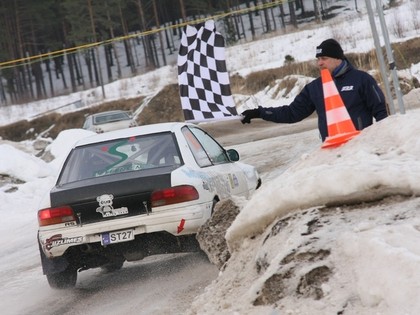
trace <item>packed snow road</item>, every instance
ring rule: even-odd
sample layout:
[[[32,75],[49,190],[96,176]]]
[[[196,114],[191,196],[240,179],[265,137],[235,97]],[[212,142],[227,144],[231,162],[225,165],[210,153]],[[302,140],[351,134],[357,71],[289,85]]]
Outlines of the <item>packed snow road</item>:
[[[131,263],[127,262],[121,270],[107,274],[99,269],[90,270],[80,273],[76,288],[67,290],[56,290],[50,289],[45,278],[40,273],[39,265],[31,270],[20,270],[21,281],[13,283],[7,292],[3,292],[2,304],[8,311],[2,314],[13,315],[36,315],[117,314],[182,314],[189,306],[194,297],[200,294],[209,283],[217,277],[218,269],[201,253],[187,253],[189,254],[167,255],[148,257],[142,261]],[[8,289],[3,287],[2,291]]]
[[[17,192],[8,193],[10,201],[8,207],[22,209],[25,220],[21,222],[12,222],[1,227],[3,235],[11,235],[8,240],[2,239],[3,254],[0,258],[0,278],[2,282],[0,289],[0,298],[3,314],[12,315],[36,315],[115,314],[129,315],[134,314],[185,314],[196,296],[200,295],[204,290],[218,275],[218,269],[208,261],[207,257],[202,253],[173,254],[148,257],[141,261],[133,262],[126,262],[121,270],[107,274],[100,269],[87,270],[80,273],[75,290],[54,290],[50,288],[45,277],[42,273],[36,241],[36,213],[20,204],[32,204],[34,196],[23,195],[25,190],[20,188]],[[204,126],[223,146],[237,148],[244,162],[257,166],[265,183],[288,167],[288,165],[313,148],[320,147],[320,142],[316,128],[316,118],[294,125],[282,125],[259,121],[245,126],[238,121],[214,123]]]

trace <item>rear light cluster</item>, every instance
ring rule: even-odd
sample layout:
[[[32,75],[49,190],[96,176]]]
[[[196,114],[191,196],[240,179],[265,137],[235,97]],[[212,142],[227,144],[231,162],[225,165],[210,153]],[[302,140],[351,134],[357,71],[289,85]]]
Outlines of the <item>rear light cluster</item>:
[[[187,185],[182,185],[161,190],[153,192],[151,198],[151,203],[152,207],[156,207],[196,200],[200,197],[195,187]],[[50,208],[42,209],[38,211],[38,218],[39,226],[45,226],[64,223],[73,221],[77,221],[73,211],[73,209],[69,206],[61,206],[63,207]]]
[[[180,185],[182,186],[177,186],[153,192],[151,196],[151,203],[152,207],[156,207],[174,204],[188,201],[197,200],[199,196],[198,192],[195,187],[187,185]]]
[[[64,223],[77,220],[76,219],[74,213],[71,207],[67,206],[62,206],[62,207],[42,209],[38,211],[38,218],[39,226],[46,226],[56,224]]]

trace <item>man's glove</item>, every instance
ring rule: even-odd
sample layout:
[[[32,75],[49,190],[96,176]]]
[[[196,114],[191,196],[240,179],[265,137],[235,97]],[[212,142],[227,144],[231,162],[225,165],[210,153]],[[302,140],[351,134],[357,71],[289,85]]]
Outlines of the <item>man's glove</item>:
[[[242,124],[250,123],[251,121],[251,119],[258,118],[260,118],[260,113],[258,108],[254,109],[246,110],[240,114],[244,117],[241,120]]]

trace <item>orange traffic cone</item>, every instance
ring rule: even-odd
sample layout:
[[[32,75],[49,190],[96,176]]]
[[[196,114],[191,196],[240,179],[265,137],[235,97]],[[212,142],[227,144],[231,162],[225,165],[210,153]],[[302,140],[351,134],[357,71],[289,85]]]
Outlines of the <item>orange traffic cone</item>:
[[[324,100],[328,127],[328,136],[323,143],[322,148],[336,147],[348,141],[360,133],[355,127],[344,104],[332,78],[330,72],[326,69],[321,69],[321,77],[323,85]]]

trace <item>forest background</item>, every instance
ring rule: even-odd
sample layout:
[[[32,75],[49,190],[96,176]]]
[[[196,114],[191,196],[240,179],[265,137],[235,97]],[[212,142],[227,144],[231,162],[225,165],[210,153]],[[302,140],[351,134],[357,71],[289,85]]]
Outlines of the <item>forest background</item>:
[[[0,76],[7,71],[15,73],[17,79],[12,79],[12,83],[26,82],[26,89],[21,92],[13,92],[20,101],[12,100],[4,78],[0,78],[0,89],[4,98],[0,97],[0,139],[15,141],[32,140],[40,138],[55,138],[63,130],[82,127],[86,116],[103,111],[117,109],[131,111],[139,125],[171,121],[184,121],[176,79],[177,50],[180,34],[171,36],[174,44],[165,48],[167,67],[163,63],[148,67],[143,42],[149,36],[155,43],[159,42],[157,32],[148,34],[131,33],[125,37],[116,37],[112,40],[77,46],[69,53],[69,49],[50,52],[48,58],[42,55],[32,55],[30,62],[0,61]],[[296,11],[297,25],[290,24],[290,14],[284,14],[285,27],[277,21],[282,17],[280,8],[287,9],[290,4],[296,9],[296,2],[264,2],[269,8],[260,7],[263,3],[256,1],[249,2],[252,11],[243,11],[240,18],[230,12],[205,18],[192,20],[195,14],[183,24],[192,24],[212,18],[216,21],[217,29],[226,39],[227,66],[230,73],[230,86],[238,107],[247,99],[255,100],[255,96],[268,89],[273,89],[284,96],[295,93],[302,87],[302,83],[319,76],[319,70],[312,56],[312,50],[318,43],[313,42],[311,32],[318,31],[335,38],[346,47],[346,56],[353,65],[372,74],[383,89],[385,83],[379,69],[377,54],[369,37],[366,48],[360,48],[362,40],[353,22],[367,19],[363,0],[303,0],[304,7]],[[420,9],[420,2],[416,0],[378,0],[383,6],[392,43],[400,90],[404,96],[420,86],[419,79],[414,74],[412,66],[420,63],[420,36],[420,20],[417,13]],[[228,35],[223,29],[224,21],[229,19],[238,20],[241,32]],[[81,12],[89,11],[86,4],[97,0],[73,0],[79,3]],[[42,71],[39,85],[32,70],[36,63]],[[61,72],[52,64],[48,71],[47,65],[53,60],[62,60]],[[259,41],[259,51],[250,53],[246,47]],[[318,20],[314,10],[314,2],[321,4],[322,12]],[[176,33],[174,28],[156,29],[163,35]],[[131,47],[135,58],[132,64],[128,64],[130,54],[126,47]],[[160,61],[164,55],[160,49],[155,49],[156,56]],[[409,13],[400,10],[405,2],[410,8]],[[236,7],[242,10],[248,10],[246,3]],[[185,0],[172,0],[172,3],[189,3]],[[290,41],[285,39],[294,35],[300,39]],[[270,62],[264,61],[264,54],[270,54]],[[107,58],[107,47],[111,47],[112,54]],[[35,86],[46,92],[38,95]],[[237,71],[245,65],[249,71]],[[392,98],[396,98],[395,91],[391,88]],[[98,80],[103,72],[103,84]],[[48,81],[51,89],[44,89]],[[100,0],[103,5],[111,0]],[[112,89],[118,89],[119,98],[115,93]],[[125,3],[134,3],[127,0],[119,0]],[[146,89],[153,89],[149,96]],[[40,4],[52,0],[40,0]],[[66,3],[67,0],[61,0],[56,3]],[[89,59],[97,54],[100,58]],[[276,42],[280,48],[273,49]],[[235,66],[235,57],[240,67]],[[285,99],[278,104],[291,101]],[[5,31],[0,26],[0,33]],[[270,43],[266,48],[264,42]],[[13,0],[16,4],[21,0]],[[5,4],[1,1],[0,8]]]
[[[25,103],[46,98],[57,96],[101,86],[119,79],[130,77],[170,64],[175,64],[182,28],[187,24],[196,24],[211,18],[216,21],[217,29],[224,36],[227,46],[258,39],[274,33],[294,31],[300,24],[312,21],[319,23],[334,16],[342,0],[282,0],[278,1],[202,0],[39,0],[35,1],[17,0],[0,1],[0,106]],[[356,9],[360,0],[348,0],[353,2]],[[397,1],[388,1],[390,5]]]

